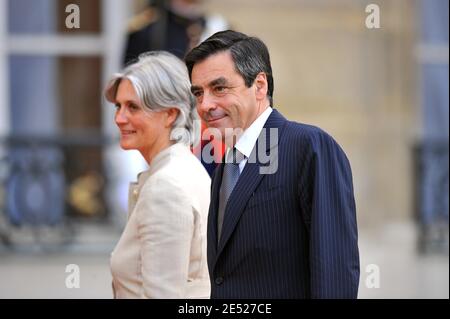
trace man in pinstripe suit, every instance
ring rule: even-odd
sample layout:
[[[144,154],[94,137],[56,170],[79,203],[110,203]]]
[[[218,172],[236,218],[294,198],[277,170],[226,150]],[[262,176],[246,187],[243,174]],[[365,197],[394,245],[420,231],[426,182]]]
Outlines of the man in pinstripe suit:
[[[319,128],[289,121],[273,108],[272,97],[274,88],[269,54],[266,46],[257,38],[230,30],[216,33],[188,53],[185,59],[192,85],[191,89],[197,100],[197,110],[209,127],[220,131],[227,148],[225,160],[215,171],[213,175],[208,224],[208,260],[212,298],[357,298],[359,278],[359,260],[355,206],[350,165],[344,153],[334,139]],[[272,169],[264,170],[268,163]],[[272,160],[266,161],[266,155]]]

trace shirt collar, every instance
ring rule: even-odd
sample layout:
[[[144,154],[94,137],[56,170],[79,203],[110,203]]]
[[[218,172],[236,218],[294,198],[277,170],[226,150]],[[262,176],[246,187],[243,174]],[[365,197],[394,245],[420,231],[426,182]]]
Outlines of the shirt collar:
[[[262,130],[266,122],[273,110],[270,105],[263,113],[259,115],[257,119],[245,130],[235,145],[235,148],[240,152],[247,158],[249,158],[251,153]]]

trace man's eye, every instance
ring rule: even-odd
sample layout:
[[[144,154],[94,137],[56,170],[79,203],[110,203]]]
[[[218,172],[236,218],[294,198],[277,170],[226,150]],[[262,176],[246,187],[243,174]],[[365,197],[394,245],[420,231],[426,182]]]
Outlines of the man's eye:
[[[226,87],[224,86],[217,86],[219,87],[215,87],[215,91],[218,93],[224,93],[226,91]]]
[[[192,93],[194,94],[193,95],[197,98],[201,97],[202,93],[203,92],[197,91],[196,91]]]

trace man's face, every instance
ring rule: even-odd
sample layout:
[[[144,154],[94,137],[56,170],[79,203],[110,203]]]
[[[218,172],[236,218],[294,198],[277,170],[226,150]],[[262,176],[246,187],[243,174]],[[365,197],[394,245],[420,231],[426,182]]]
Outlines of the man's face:
[[[194,65],[191,76],[192,82],[192,91],[197,100],[197,109],[200,116],[206,123],[208,127],[218,128],[220,131],[224,140],[225,136],[225,128],[241,129],[245,131],[253,122],[265,109],[262,102],[255,83],[249,89],[245,84],[244,80],[240,74],[236,71],[235,66],[229,51],[225,51],[217,53]]]

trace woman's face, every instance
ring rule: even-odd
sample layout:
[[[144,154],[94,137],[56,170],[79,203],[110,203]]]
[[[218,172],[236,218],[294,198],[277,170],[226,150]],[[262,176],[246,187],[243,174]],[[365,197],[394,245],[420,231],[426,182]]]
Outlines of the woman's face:
[[[167,125],[167,113],[163,111],[159,112],[149,112],[144,110],[141,102],[131,82],[127,79],[122,79],[118,87],[116,97],[116,105],[115,122],[120,131],[120,145],[125,150],[130,150],[135,149],[139,151],[149,163],[154,156],[167,146],[169,142],[170,126]]]

